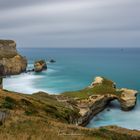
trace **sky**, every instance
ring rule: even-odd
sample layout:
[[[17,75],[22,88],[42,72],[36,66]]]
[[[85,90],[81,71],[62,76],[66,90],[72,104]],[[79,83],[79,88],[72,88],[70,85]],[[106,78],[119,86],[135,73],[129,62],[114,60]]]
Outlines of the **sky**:
[[[95,48],[102,47],[140,47],[140,0],[21,0],[0,0],[0,39],[14,39],[17,43],[18,47],[25,48],[44,47],[48,48],[55,47],[63,47],[67,48],[72,47],[97,47]]]

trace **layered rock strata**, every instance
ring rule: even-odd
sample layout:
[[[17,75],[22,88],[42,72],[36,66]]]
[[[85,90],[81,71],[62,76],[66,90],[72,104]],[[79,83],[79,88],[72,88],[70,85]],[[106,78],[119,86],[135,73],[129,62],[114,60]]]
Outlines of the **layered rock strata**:
[[[139,93],[135,90],[123,88],[121,89],[122,93],[121,96],[119,101],[120,101],[121,106],[122,110],[127,111],[128,111],[134,108],[136,104],[137,99],[136,101],[137,93]]]
[[[116,94],[104,94],[94,95],[94,94],[90,96],[86,99],[78,100],[77,102],[77,106],[80,111],[79,112],[81,116],[78,120],[77,124],[80,125],[84,126],[88,124],[91,119],[97,114],[106,108],[107,105],[113,100],[117,99],[120,104],[122,110],[125,111],[129,111],[135,107],[137,98],[137,93],[139,93],[135,90],[123,88],[121,89],[116,89]],[[103,78],[101,77],[96,77],[94,82],[92,82],[92,84],[87,88],[94,88],[96,85],[103,84]],[[113,81],[112,83],[112,87],[115,88],[116,86],[116,85]]]
[[[0,67],[1,75],[13,75],[20,74],[22,72],[26,71],[27,63],[27,59],[19,54],[16,49],[16,42],[12,40],[0,40]]]
[[[79,102],[78,103],[77,105],[80,111],[79,112],[81,116],[78,120],[77,124],[80,125],[84,126],[88,124],[91,119],[97,114],[106,108],[107,104],[111,101],[117,98],[115,97],[117,96],[111,95],[107,94],[109,95],[105,95],[99,96],[101,95],[95,96],[90,96],[88,100],[87,98],[87,102],[86,102],[83,100]]]

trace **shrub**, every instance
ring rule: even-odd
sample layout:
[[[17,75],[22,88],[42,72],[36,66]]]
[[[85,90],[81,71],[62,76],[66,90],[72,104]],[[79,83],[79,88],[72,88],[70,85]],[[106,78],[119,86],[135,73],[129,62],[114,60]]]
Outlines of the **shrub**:
[[[12,98],[7,96],[6,98],[5,96],[5,100],[2,105],[3,108],[13,109],[16,105],[16,101]]]
[[[32,115],[38,113],[36,112],[38,111],[33,108],[29,108],[25,110],[25,114],[28,115]]]

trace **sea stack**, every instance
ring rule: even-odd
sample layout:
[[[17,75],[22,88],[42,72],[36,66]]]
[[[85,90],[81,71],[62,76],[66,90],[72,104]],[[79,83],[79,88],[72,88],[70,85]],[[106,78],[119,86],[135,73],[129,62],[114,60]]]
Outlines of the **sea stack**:
[[[47,64],[45,60],[37,60],[39,61],[35,61],[34,66],[34,71],[37,72],[42,72],[43,70],[47,70]]]
[[[20,74],[22,72],[26,71],[27,63],[27,59],[19,54],[17,51],[16,46],[16,42],[12,40],[0,40],[0,70],[3,69],[2,72],[3,70],[3,74],[4,76],[9,75],[13,75]]]
[[[138,91],[130,89],[124,88],[121,89],[122,93],[120,97],[120,99],[121,109],[125,111],[128,111],[134,108],[136,104],[137,99],[136,101]]]

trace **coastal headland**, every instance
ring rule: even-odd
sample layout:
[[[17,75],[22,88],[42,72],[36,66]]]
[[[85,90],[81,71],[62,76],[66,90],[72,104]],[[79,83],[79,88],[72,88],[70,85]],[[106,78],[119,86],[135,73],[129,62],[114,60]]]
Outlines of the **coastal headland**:
[[[3,71],[3,73],[1,74],[6,75],[11,75],[20,74],[22,72],[26,71],[27,63],[27,59],[19,54],[17,51],[16,46],[16,42],[12,40],[0,40],[0,71]]]
[[[90,140],[92,139],[97,140],[140,140],[140,132],[136,130],[131,130],[123,128],[116,126],[109,126],[97,128],[90,129],[85,127],[94,116],[106,108],[109,103],[114,100],[118,100],[120,104],[122,110],[129,111],[135,107],[137,98],[137,92],[136,90],[124,88],[118,89],[116,84],[112,81],[104,77],[97,76],[92,83],[88,86],[81,90],[62,93],[59,95],[51,95],[47,93],[41,91],[37,93],[30,94],[23,94],[11,91],[4,89],[0,88],[0,138],[4,140],[8,139],[12,140],[17,139],[23,140],[28,139],[34,140],[36,139],[40,140],[44,139],[57,140],[55,139],[68,140],[70,139],[77,140],[85,139]],[[1,57],[0,62],[1,66],[1,75],[10,74],[18,74],[26,70],[27,64],[27,60],[18,54],[15,48],[15,41],[0,41],[2,51],[0,51]],[[9,68],[9,63],[14,65]],[[18,64],[16,59],[18,58]],[[2,84],[2,79],[0,84]],[[23,63],[24,69],[22,66]],[[8,52],[6,51],[8,48]],[[8,62],[5,64],[4,62]]]

